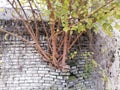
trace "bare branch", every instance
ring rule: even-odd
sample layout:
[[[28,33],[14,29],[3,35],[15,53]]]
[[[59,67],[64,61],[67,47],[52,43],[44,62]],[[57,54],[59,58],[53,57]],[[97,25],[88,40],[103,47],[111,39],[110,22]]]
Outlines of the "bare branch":
[[[88,18],[94,14],[98,12],[109,4],[114,1],[116,0],[108,0],[108,2],[107,2],[103,5],[98,8],[90,14],[86,17]]]
[[[34,45],[32,43],[21,36],[18,35],[10,32],[4,29],[0,28],[0,32],[4,32],[11,35],[16,37],[29,44]]]
[[[79,38],[85,31],[84,31],[80,33],[79,33],[75,39],[70,45],[68,49],[68,51],[69,51]]]
[[[26,13],[19,0],[17,0],[17,1],[23,12],[25,16],[26,20],[28,20],[27,14]]]
[[[28,1],[28,2],[32,11],[32,13],[34,20],[36,31],[36,39],[39,40],[39,35],[38,26],[36,18],[34,9],[33,9],[32,5],[29,0]]]

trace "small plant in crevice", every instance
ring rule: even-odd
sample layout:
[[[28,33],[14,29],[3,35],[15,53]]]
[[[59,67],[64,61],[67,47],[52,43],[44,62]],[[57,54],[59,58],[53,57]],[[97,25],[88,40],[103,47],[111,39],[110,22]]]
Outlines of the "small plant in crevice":
[[[69,78],[70,81],[75,80],[77,78],[73,75],[70,75]]]
[[[105,82],[106,82],[110,81],[108,79],[108,77],[105,70],[99,65],[98,64],[99,68],[99,74],[103,75],[102,76],[101,79]]]
[[[93,71],[94,73],[94,70],[96,75],[98,73],[100,77],[99,77],[104,83],[104,87],[106,88],[106,84],[109,83],[110,83],[109,78],[105,70],[106,69],[103,69],[101,65],[97,63],[94,59],[90,60],[87,60],[85,66],[85,70],[83,74],[80,75],[84,78],[82,79],[89,79]],[[110,90],[112,89],[107,89],[109,90]],[[110,88],[109,86],[108,88]],[[105,89],[105,90],[106,90],[106,89]]]
[[[84,66],[85,70],[84,73],[81,75],[84,79],[89,78],[91,74],[95,69],[97,67],[97,63],[93,58],[92,60],[86,61],[85,68]]]
[[[91,74],[95,69],[96,67],[97,69],[98,64],[97,63],[93,58],[93,54],[95,53],[88,51],[87,51],[83,53],[82,52],[81,57],[84,57],[86,63],[85,64],[84,69],[84,73],[81,74],[81,76],[85,79],[89,78]]]
[[[75,74],[71,73],[70,72],[69,80],[72,81],[77,79],[77,76]]]
[[[99,64],[98,63],[99,73],[101,76],[101,78],[100,78],[104,83],[104,90],[112,90],[111,86],[107,86],[109,83],[110,85],[110,79],[109,78],[106,70],[102,68],[103,67]]]
[[[70,62],[69,63],[70,66],[75,66],[76,64],[76,62],[74,61],[72,61]]]
[[[87,51],[83,53],[79,56],[84,57],[86,57],[88,60],[94,53],[90,51]]]
[[[68,56],[68,60],[67,63],[71,66],[69,67],[74,66],[76,66],[76,60],[77,62],[76,56],[77,58],[78,51],[74,51],[74,52],[71,51]]]
[[[75,58],[76,57],[78,52],[76,51],[72,52],[70,52],[70,54],[68,58],[70,59],[70,60]]]

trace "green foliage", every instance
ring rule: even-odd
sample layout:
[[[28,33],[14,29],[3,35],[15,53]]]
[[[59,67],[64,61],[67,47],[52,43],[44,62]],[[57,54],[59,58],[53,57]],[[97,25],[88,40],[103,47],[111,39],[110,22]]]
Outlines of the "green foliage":
[[[115,26],[116,29],[120,30],[120,24],[116,23]]]
[[[39,52],[47,61],[52,62],[53,65],[58,68],[69,68],[66,64],[66,62],[67,56],[70,50],[75,43],[84,32],[86,32],[91,29],[97,32],[98,28],[102,27],[105,32],[109,35],[112,35],[113,25],[112,27],[112,22],[116,22],[114,27],[119,28],[119,23],[115,21],[119,19],[120,19],[120,1],[118,0],[8,0],[8,1],[14,9],[25,25],[35,44],[36,42],[35,47]],[[48,50],[44,50],[36,39],[38,38],[38,28],[37,21],[41,20],[42,21],[43,31],[44,31],[46,35],[46,39],[48,43]],[[93,67],[97,67],[96,63],[92,59],[85,67],[87,72],[89,73]],[[43,20],[44,19],[43,17],[47,18],[50,29],[50,33],[48,32],[45,24]],[[34,28],[32,28],[30,24],[29,19],[34,21],[35,25],[35,31],[34,33]],[[71,52],[70,58],[74,58],[77,53],[76,52],[72,53]],[[82,56],[85,57],[89,57],[91,53],[87,52]],[[26,11],[26,8],[30,10],[32,12],[28,15]],[[75,32],[76,36],[73,41],[73,36],[72,36]],[[22,38],[23,41],[28,41]],[[6,35],[6,40],[8,36],[9,35]],[[23,15],[20,15],[22,11]],[[19,8],[21,8],[21,12],[20,10]],[[61,40],[58,39],[61,38]]]
[[[74,51],[72,54],[71,52],[69,58],[72,59],[77,55],[77,51]]]
[[[102,77],[101,79],[106,82],[110,82],[109,81],[108,77],[104,69],[99,65],[98,64],[99,69],[99,73],[103,76]]]
[[[111,37],[113,28],[110,23],[105,23],[101,26],[103,26],[104,33],[105,32],[109,35],[110,35]]]
[[[84,69],[85,67],[85,70],[83,74],[80,75],[84,78],[84,79],[89,78],[89,77],[91,73],[92,72],[96,69],[94,68],[97,68],[98,64],[97,63],[94,59],[89,59],[92,57],[93,53],[94,52],[89,52],[87,51],[82,54],[80,55],[85,58],[86,58],[86,63]]]
[[[86,57],[87,58],[94,54],[93,52],[89,52],[87,51],[82,54],[81,55],[82,57]]]
[[[85,72],[89,73],[93,71],[95,67],[96,69],[97,65],[96,61],[92,59],[93,60],[87,61],[87,62],[85,66]]]
[[[77,78],[73,75],[70,75],[69,78],[70,81],[75,80]]]
[[[96,23],[100,23],[103,27],[104,31],[110,35],[111,35],[112,29],[113,29],[111,25],[112,21],[115,21],[115,19],[111,21],[110,20],[111,16],[113,18],[120,19],[120,1],[118,0],[112,0],[107,1],[103,0],[63,0],[63,2],[60,1],[62,0],[56,0],[54,1],[50,0],[54,11],[56,22],[59,18],[60,19],[64,28],[63,30],[67,32],[67,31],[74,30],[78,31],[78,33],[81,33],[83,31],[89,30],[89,29],[94,27],[95,30],[98,29],[96,25]],[[50,9],[47,9],[47,4],[46,0],[34,0],[35,3],[33,3],[34,8],[42,10],[41,11],[45,13],[42,15],[49,16],[51,11]],[[23,5],[27,5],[27,0],[20,0],[20,1]],[[108,4],[106,4],[110,1],[112,2]],[[37,8],[36,6],[35,8],[35,4],[36,4]],[[31,0],[32,3],[33,0]],[[100,9],[98,8],[101,7]],[[29,9],[29,6],[28,7]],[[117,27],[118,29],[118,26]]]
[[[4,8],[0,8],[0,12],[5,12],[5,9]]]

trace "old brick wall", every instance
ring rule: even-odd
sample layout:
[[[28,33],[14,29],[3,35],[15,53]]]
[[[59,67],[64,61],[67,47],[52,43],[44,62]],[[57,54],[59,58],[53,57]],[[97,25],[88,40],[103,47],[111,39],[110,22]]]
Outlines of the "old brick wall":
[[[119,43],[119,34],[118,32],[114,32],[114,36],[110,37],[100,31],[97,35],[92,35],[96,37],[90,37],[89,34],[87,36],[86,34],[81,37],[71,51],[72,52],[77,51],[78,52],[76,57],[68,62],[69,63],[71,67],[70,71],[66,72],[63,72],[53,67],[48,63],[43,61],[41,57],[38,54],[35,48],[31,45],[29,45],[15,37],[11,36],[9,36],[7,40],[3,37],[5,37],[5,33],[0,33],[0,90],[105,90],[112,87],[112,89],[110,90],[119,90],[120,87],[119,82],[119,63],[120,58],[119,49],[120,48]],[[12,20],[1,20],[0,22],[0,26],[3,28],[9,30],[7,31],[17,30],[18,32],[25,31],[25,30],[24,26],[20,23]],[[92,58],[96,60],[100,66],[100,67],[94,69],[94,71],[88,75],[85,69],[86,64],[87,62],[92,60]],[[45,41],[44,35],[40,34],[40,39],[42,40],[41,47],[42,45],[45,50],[47,47],[47,45]],[[101,72],[103,68],[106,74],[109,79],[109,83],[103,80],[103,72],[99,74],[99,70]],[[94,52],[93,56],[84,56],[84,54],[92,51]],[[32,39],[28,36],[30,35],[23,35],[23,36],[32,42]],[[41,25],[38,29],[42,30]],[[90,76],[88,77],[86,79],[86,76]]]
[[[88,79],[83,78],[82,75],[84,72],[84,66],[86,62],[86,59],[83,57],[77,57],[81,54],[79,51],[79,55],[72,61],[72,64],[70,64],[71,68],[71,70],[67,72],[63,72],[53,67],[49,63],[45,62],[44,62],[35,49],[32,45],[29,45],[16,38],[12,36],[9,37],[8,40],[4,40],[4,34],[1,34],[1,48],[2,56],[0,62],[1,62],[0,67],[1,67],[0,83],[0,88],[3,90],[50,90],[65,90],[74,89],[81,90],[85,88],[87,88],[87,90],[95,90],[94,88],[95,83]],[[86,41],[86,44],[82,44],[83,48],[81,52],[83,53],[86,51],[88,51],[88,40],[86,40],[84,39],[87,39],[86,36],[83,36],[81,41],[79,42],[82,42],[82,40],[85,40]],[[46,45],[46,44],[44,40],[43,40],[42,45],[44,49]],[[40,38],[44,39],[44,36],[40,36]],[[74,76],[75,78],[74,77],[71,81],[71,76]],[[24,37],[27,38],[29,38],[29,36]],[[73,64],[74,62],[74,66]]]
[[[13,40],[14,38],[11,39],[14,41],[4,41],[4,45],[3,43],[2,46],[4,49],[2,52],[2,58],[1,63],[2,61],[1,67],[0,84],[0,88],[3,90],[41,90],[46,88],[46,90],[53,87],[56,90],[57,90],[58,87],[59,89],[60,90],[64,88],[65,90],[67,83],[64,81],[69,78],[68,77],[69,73],[65,72],[67,73],[61,72],[61,71],[54,68],[46,62],[44,62],[37,52],[33,47],[34,46],[28,45],[26,44],[21,41],[15,41]]]

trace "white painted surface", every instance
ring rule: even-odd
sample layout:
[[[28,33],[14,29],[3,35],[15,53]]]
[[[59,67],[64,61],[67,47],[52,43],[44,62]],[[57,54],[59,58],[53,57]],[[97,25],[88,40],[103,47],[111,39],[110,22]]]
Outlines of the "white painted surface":
[[[8,0],[0,0],[0,7],[11,7],[7,1]]]

